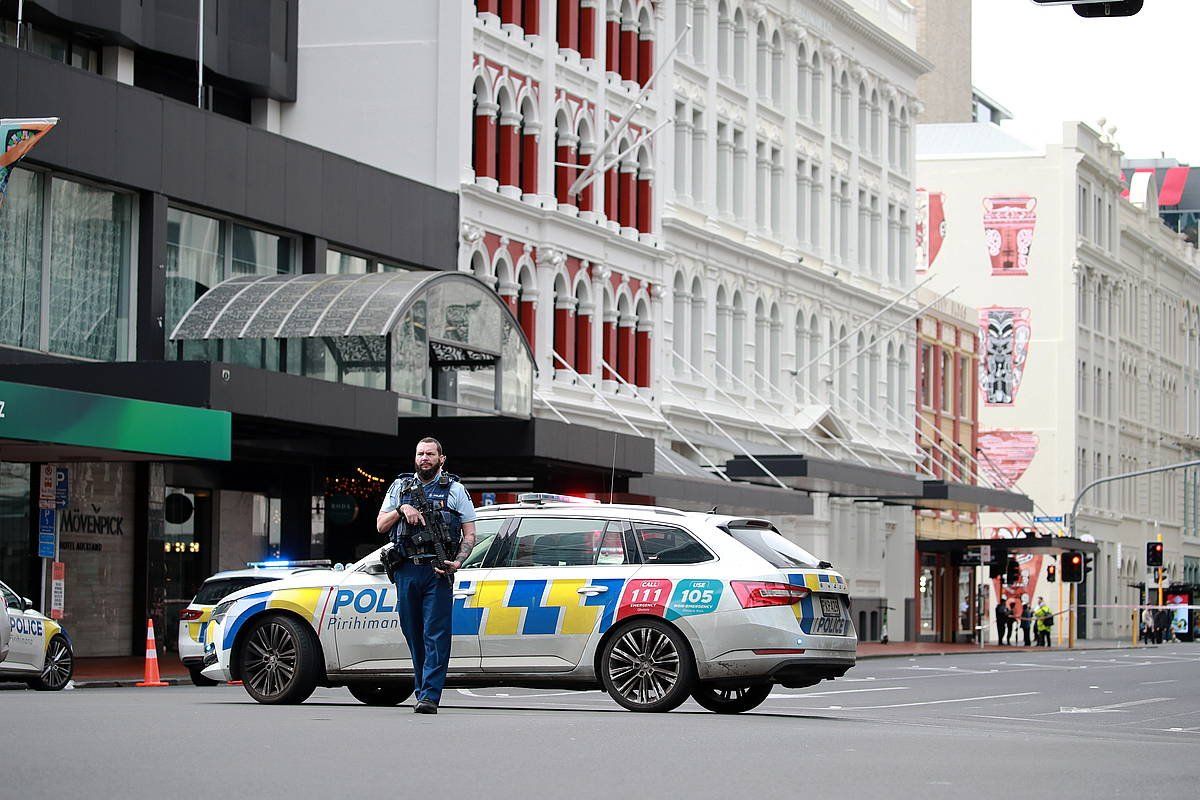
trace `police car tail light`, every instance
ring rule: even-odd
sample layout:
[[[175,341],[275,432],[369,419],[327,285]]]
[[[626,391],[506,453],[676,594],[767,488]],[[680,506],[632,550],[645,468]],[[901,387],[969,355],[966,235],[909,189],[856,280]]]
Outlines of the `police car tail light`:
[[[807,588],[785,583],[758,581],[731,581],[731,585],[742,607],[749,608],[792,605],[799,602],[809,596],[810,592]]]
[[[185,609],[179,612],[179,620],[185,622],[195,621],[200,619],[203,614],[203,611],[198,609]]]

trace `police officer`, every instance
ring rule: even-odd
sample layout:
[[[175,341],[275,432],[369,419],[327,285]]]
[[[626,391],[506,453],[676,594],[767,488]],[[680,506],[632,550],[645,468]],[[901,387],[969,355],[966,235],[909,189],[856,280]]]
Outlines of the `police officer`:
[[[431,436],[418,441],[415,456],[415,474],[401,474],[390,487],[377,517],[377,530],[381,533],[391,532],[392,541],[406,556],[393,574],[398,594],[397,606],[401,627],[412,657],[416,700],[415,713],[436,714],[444,685],[450,656],[452,604],[451,577],[474,548],[476,514],[469,495],[456,476],[443,472],[442,468],[446,460],[441,444]],[[424,527],[426,520],[412,504],[414,490],[418,482],[432,506],[440,509],[452,537],[459,540],[457,548],[440,567],[424,560],[414,561],[404,547],[406,526]]]

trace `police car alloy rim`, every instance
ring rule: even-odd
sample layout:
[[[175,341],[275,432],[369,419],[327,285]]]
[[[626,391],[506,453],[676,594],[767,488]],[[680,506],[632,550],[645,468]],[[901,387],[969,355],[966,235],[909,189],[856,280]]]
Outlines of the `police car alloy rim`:
[[[256,629],[246,645],[249,658],[245,666],[246,675],[245,680],[254,690],[265,696],[280,695],[290,683],[296,671],[298,660],[297,646],[291,632],[278,622],[272,622]]]
[[[43,668],[42,680],[48,687],[59,688],[64,686],[71,677],[73,659],[69,647],[60,639],[56,638],[51,641],[46,657],[46,662]]]
[[[648,627],[636,627],[623,634],[611,649],[608,671],[613,688],[625,699],[635,704],[649,704],[661,700],[673,689],[679,678],[680,654],[671,639],[661,631]]]

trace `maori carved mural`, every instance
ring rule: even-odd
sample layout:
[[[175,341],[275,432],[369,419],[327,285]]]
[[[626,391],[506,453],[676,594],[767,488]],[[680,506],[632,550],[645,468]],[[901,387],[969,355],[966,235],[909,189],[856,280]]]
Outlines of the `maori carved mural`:
[[[980,309],[979,367],[980,371],[980,384],[986,405],[1012,405],[1015,401],[1027,358],[1031,332],[1029,308],[991,306]]]
[[[945,207],[945,194],[938,192],[930,192],[924,189],[916,189],[915,238],[914,254],[915,258],[915,269],[919,274],[931,268],[939,252],[946,234]]]
[[[978,433],[978,445],[984,456],[981,460],[981,468],[1003,486],[1011,486],[1020,479],[1036,454],[1039,443],[1038,435],[1031,431],[1009,430],[989,430]]]
[[[1036,219],[1036,198],[1028,196],[991,196],[983,198],[985,238],[991,263],[992,275],[1026,275]]]

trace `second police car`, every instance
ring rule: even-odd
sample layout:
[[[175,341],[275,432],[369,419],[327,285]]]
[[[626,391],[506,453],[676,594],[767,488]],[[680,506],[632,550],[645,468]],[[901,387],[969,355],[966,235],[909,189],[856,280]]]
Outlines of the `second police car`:
[[[747,711],[764,701],[775,684],[797,689],[842,676],[855,663],[856,643],[845,580],[829,566],[782,536],[765,520],[643,506],[564,503],[533,496],[520,504],[479,508],[476,547],[455,577],[452,650],[447,687],[508,686],[587,689],[600,687],[627,710],[669,711],[691,697],[706,709],[728,713]],[[204,676],[221,681],[242,680],[250,696],[262,703],[302,703],[317,686],[345,685],[356,698],[371,705],[397,705],[412,693],[412,666],[395,611],[396,592],[383,573],[377,551],[343,571],[307,571],[270,585],[237,591],[216,606],[211,615]]]
[[[20,596],[4,583],[0,582],[0,600],[4,607],[4,614],[0,614],[0,621],[7,617],[5,625],[9,632],[7,657],[0,659],[0,681],[22,681],[34,689],[54,691],[66,688],[73,674],[74,658],[71,642],[59,623],[45,616],[33,608],[32,602]]]

